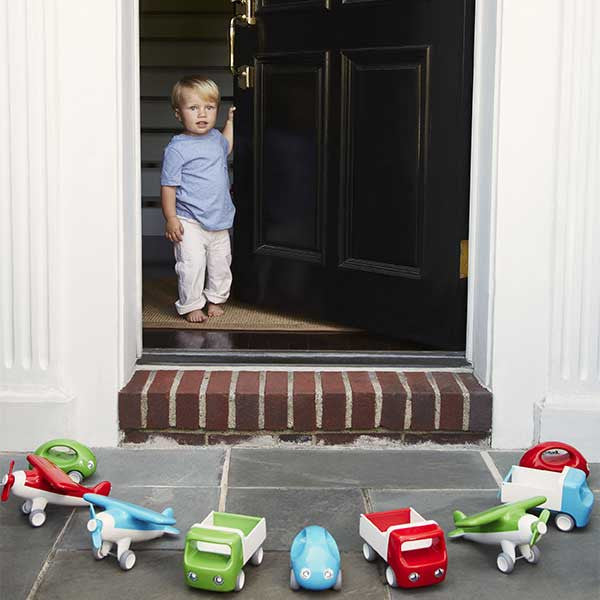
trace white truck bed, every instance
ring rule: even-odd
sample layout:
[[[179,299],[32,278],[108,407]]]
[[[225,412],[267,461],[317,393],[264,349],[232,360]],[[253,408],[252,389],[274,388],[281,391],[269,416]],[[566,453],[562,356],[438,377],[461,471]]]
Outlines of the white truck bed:
[[[191,527],[198,527],[220,531],[230,532],[238,534],[242,541],[243,559],[244,566],[266,539],[266,519],[262,517],[246,537],[244,533],[241,529],[217,525],[214,524],[214,511],[211,511],[201,523],[196,523]],[[230,549],[222,544],[213,544],[205,542],[197,542],[197,547],[199,551],[210,552],[220,554],[230,554]]]
[[[395,530],[437,523],[431,520],[426,520],[416,511],[411,506],[410,511],[410,521],[408,522],[390,526],[384,531],[380,530],[365,514],[360,514],[359,533],[362,539],[366,542],[387,562],[389,535]],[[417,540],[413,542],[405,542],[409,544],[413,545],[404,549],[408,550],[431,545],[431,540]]]
[[[513,466],[511,470],[501,485],[501,501],[505,503],[522,500],[535,496],[545,496],[548,500],[538,507],[554,510],[560,510],[562,502],[562,492],[565,477],[568,471],[564,469],[561,473],[518,466]]]

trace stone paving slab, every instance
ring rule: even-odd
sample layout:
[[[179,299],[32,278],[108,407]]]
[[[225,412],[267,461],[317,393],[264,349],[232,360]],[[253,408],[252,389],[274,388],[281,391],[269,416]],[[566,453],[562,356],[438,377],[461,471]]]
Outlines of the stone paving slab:
[[[220,448],[127,449],[94,449],[98,463],[98,469],[93,478],[86,480],[86,485],[105,479],[114,484],[129,485],[218,486],[220,483],[225,450]]]
[[[310,488],[288,490],[230,489],[227,498],[227,511],[266,517],[267,525],[267,537],[264,550],[289,551],[293,538],[306,525],[321,525],[327,528],[335,538],[340,551],[350,550],[359,551],[358,516],[364,509],[363,498],[360,489],[336,490],[325,490]]]
[[[31,527],[26,516],[22,514],[20,508],[22,500],[12,495],[7,502],[0,503],[0,600],[16,600],[26,597],[34,582],[50,550],[72,511],[70,507],[53,506],[48,509],[46,523],[40,528]]]
[[[289,589],[289,553],[265,553],[263,564],[258,567],[246,566],[246,586],[241,593],[211,593],[190,588],[183,581],[183,552],[157,551],[141,551],[137,553],[137,562],[133,570],[126,572],[121,571],[115,560],[108,557],[102,561],[95,561],[90,552],[70,551],[58,551],[39,589],[37,598],[45,600],[62,600],[78,598],[89,600],[106,600],[110,598],[126,598],[130,600],[172,600],[244,598],[248,600],[278,600],[282,598],[334,598],[345,597],[369,600],[383,600],[387,597],[378,570],[356,553],[342,554],[343,584],[342,593],[330,591],[317,594],[303,591],[295,592]]]
[[[276,487],[295,486],[325,488],[330,487],[409,488],[495,488],[496,484],[478,451],[398,450],[360,450],[350,449],[342,451],[302,449],[234,449],[231,454],[229,485],[233,487],[255,486],[262,487]]]
[[[143,544],[144,548],[156,550],[163,549],[183,549],[185,542],[185,534],[193,524],[200,521],[212,510],[218,510],[219,496],[219,488],[127,487],[115,486],[111,493],[112,497],[144,506],[160,512],[167,507],[172,507],[177,521],[176,527],[181,531],[179,536],[166,535],[162,537]],[[86,528],[86,524],[90,517],[88,509],[80,508],[77,512],[66,531],[58,547],[62,549],[75,550],[85,550],[91,548],[91,537]]]

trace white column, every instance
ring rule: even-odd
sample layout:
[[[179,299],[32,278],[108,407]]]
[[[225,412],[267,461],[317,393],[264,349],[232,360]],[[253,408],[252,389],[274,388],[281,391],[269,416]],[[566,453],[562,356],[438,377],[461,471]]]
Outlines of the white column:
[[[141,308],[139,161],[139,114],[137,2],[78,0],[0,0],[0,253],[0,448],[29,451],[50,437],[74,437],[89,445],[115,445],[118,440],[117,394],[131,375],[140,348]]]
[[[61,236],[60,199],[58,192],[57,89],[56,41],[57,37],[54,2],[43,0],[15,2],[4,0],[1,5],[0,84],[0,191],[0,243],[1,247],[0,274],[0,416],[3,449],[35,441],[35,431],[41,428],[49,434],[71,433],[72,396],[63,390],[60,385],[59,308],[59,292],[62,281],[58,256]],[[20,426],[26,414],[28,419],[27,428]]]
[[[549,391],[547,397],[539,403],[539,433],[542,439],[560,439],[571,442],[587,454],[600,457],[598,434],[600,430],[600,61],[600,8],[596,0],[570,0],[562,5],[562,28],[556,174],[551,262],[552,269],[550,362]]]

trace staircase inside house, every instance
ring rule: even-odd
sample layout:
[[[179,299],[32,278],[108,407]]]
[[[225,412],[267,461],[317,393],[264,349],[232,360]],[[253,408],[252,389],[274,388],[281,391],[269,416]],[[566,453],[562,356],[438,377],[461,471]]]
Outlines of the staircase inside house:
[[[224,127],[228,111],[233,102],[233,79],[229,70],[228,41],[227,36],[232,10],[231,0],[140,0],[140,56],[142,192],[142,247],[145,278],[166,274],[174,276],[172,244],[164,238],[164,221],[160,206],[160,173],[163,150],[173,135],[181,132],[181,126],[174,116],[170,103],[171,90],[176,81],[186,75],[200,74],[214,80],[220,88],[222,99],[217,122],[218,130]]]

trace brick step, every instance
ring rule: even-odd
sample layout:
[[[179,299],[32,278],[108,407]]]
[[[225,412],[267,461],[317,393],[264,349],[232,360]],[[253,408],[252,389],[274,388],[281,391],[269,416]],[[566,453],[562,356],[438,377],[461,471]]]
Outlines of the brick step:
[[[387,438],[407,443],[430,441],[442,443],[468,443],[487,442],[491,433],[492,393],[480,385],[471,373],[395,371],[349,371],[345,372],[196,370],[139,370],[119,393],[119,423],[126,442],[144,442],[154,435],[172,438],[180,443],[198,445],[241,442],[260,435],[267,435],[282,441],[331,444],[355,442],[358,438]]]

